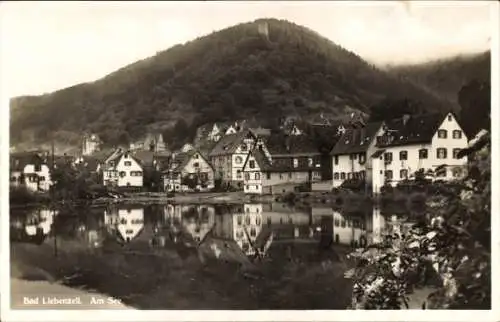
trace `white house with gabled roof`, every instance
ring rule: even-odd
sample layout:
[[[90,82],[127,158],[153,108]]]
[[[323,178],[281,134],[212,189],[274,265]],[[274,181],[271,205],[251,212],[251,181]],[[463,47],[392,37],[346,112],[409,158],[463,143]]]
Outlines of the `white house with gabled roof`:
[[[435,179],[444,180],[458,179],[464,175],[464,168],[467,163],[467,157],[458,158],[458,152],[468,146],[468,140],[454,113],[450,112],[445,114],[439,113],[412,116],[406,115],[401,118],[387,122],[383,130],[383,134],[378,137],[376,145],[377,151],[371,156],[373,167],[373,184],[372,189],[373,193],[379,193],[382,186],[387,183],[394,187],[400,182],[411,177],[416,171],[434,172]]]
[[[372,180],[372,168],[370,156],[376,151],[376,137],[382,134],[383,122],[372,122],[361,128],[350,127],[346,129],[335,145],[331,152],[332,158],[332,188],[340,187],[344,181],[352,179],[364,180],[369,185]]]
[[[103,184],[108,186],[125,187],[143,187],[143,169],[140,161],[135,158],[129,151],[125,151],[118,149],[109,156],[105,161],[102,167],[103,175]]]

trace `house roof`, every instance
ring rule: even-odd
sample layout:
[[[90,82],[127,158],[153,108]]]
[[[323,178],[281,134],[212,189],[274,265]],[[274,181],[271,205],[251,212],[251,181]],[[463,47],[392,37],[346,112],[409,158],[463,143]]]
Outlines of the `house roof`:
[[[139,161],[142,166],[153,166],[154,156],[155,153],[151,151],[145,150],[135,150],[132,155]]]
[[[383,140],[380,140],[377,144],[378,147],[383,147],[396,146],[410,144],[418,144],[430,142],[435,133],[445,118],[445,114],[441,113],[433,113],[431,114],[427,114],[404,117],[392,120],[386,123],[386,127],[388,131],[384,136]]]
[[[103,165],[103,169],[105,170],[110,168],[112,167],[108,164],[111,162],[115,162],[115,167],[116,165],[116,164],[124,154],[129,153],[129,157],[138,163],[139,165],[144,166],[142,162],[132,154],[128,151],[124,151],[119,149],[115,151],[106,159],[106,163]]]
[[[198,150],[194,149],[196,150],[191,150],[187,152],[183,152],[176,154],[171,163],[173,167],[169,170],[172,171],[177,172],[182,170],[187,164],[195,154],[199,154],[211,168],[212,166],[211,164],[206,156]]]
[[[374,140],[378,130],[382,127],[383,123],[381,122],[373,122],[367,124],[364,128],[348,128],[345,132],[340,138],[333,148],[331,152],[332,155],[337,155],[366,152],[372,140]]]
[[[233,154],[241,143],[244,138],[248,135],[254,136],[249,130],[245,130],[240,132],[223,136],[221,138],[217,143],[210,154],[210,156],[217,156],[224,155]]]
[[[99,159],[96,158],[91,156],[84,156],[82,157],[83,161],[81,164],[81,166],[83,166],[88,169],[92,170],[96,170],[100,162]]]
[[[314,141],[312,137],[307,135],[287,135],[283,133],[274,133],[269,136],[264,138],[264,142],[270,154],[274,156],[284,155],[289,156],[298,156],[315,155],[319,154],[319,152]]]
[[[10,154],[10,170],[13,171],[20,171],[24,170],[24,167],[29,164],[35,164],[37,163],[42,164],[43,160],[37,152],[19,152],[15,153]]]
[[[312,170],[314,166],[310,167],[306,165],[299,165],[295,168],[291,159],[281,160],[279,159],[273,162],[270,161],[266,156],[263,151],[255,147],[249,154],[242,168],[245,169],[247,163],[248,163],[250,155],[252,155],[257,163],[261,172],[302,172]]]

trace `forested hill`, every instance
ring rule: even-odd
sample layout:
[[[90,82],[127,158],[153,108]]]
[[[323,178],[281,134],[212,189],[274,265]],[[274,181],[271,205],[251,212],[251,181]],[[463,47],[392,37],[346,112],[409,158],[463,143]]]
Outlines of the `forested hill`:
[[[376,68],[355,55],[307,28],[286,21],[271,19],[262,19],[237,25],[171,48],[156,55],[125,67],[95,82],[78,85],[41,96],[16,98],[11,101],[11,142],[16,143],[35,138],[43,143],[53,131],[57,140],[77,143],[83,130],[98,133],[107,144],[114,144],[141,137],[146,131],[167,129],[180,119],[185,120],[191,129],[204,123],[252,116],[265,120],[277,120],[280,116],[293,114],[306,117],[323,112],[338,114],[352,108],[367,112],[372,105],[386,98],[393,99],[408,98],[421,101],[427,109],[449,108],[448,104],[433,93]]]
[[[460,104],[458,94],[463,87],[475,81],[490,83],[491,57],[490,51],[478,54],[467,55],[433,61],[426,63],[413,65],[389,67],[387,70],[397,77],[401,77],[438,95],[444,97],[457,107]]]

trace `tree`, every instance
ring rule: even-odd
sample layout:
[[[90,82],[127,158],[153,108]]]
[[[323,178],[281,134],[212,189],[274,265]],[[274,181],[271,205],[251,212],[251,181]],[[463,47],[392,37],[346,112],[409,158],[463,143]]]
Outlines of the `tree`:
[[[409,114],[413,115],[422,113],[424,110],[421,102],[415,100],[407,99],[391,99],[387,98],[374,105],[370,109],[370,116],[369,121],[371,122],[388,120],[397,118],[401,117],[405,114]]]
[[[473,136],[481,129],[491,130],[491,123],[490,119],[491,107],[491,89],[489,83],[473,80],[461,88],[458,94],[458,97],[461,108],[459,115],[465,130],[469,137]]]
[[[491,146],[489,143],[484,149],[476,153],[474,160],[468,167],[468,174],[465,178],[454,183],[453,187],[441,185],[434,195],[428,198],[428,213],[424,216],[416,218],[416,222],[406,231],[387,231],[382,242],[371,245],[365,249],[352,254],[358,264],[356,268],[346,273],[346,277],[354,278],[352,306],[359,309],[398,309],[406,307],[415,288],[436,285],[438,290],[429,293],[422,307],[441,309],[489,309],[491,305],[491,255],[490,251],[491,187]],[[435,280],[430,279],[434,274]]]

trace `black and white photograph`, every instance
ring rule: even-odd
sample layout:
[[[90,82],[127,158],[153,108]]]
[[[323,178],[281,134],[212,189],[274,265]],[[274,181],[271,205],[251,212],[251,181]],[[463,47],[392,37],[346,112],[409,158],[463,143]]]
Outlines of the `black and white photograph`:
[[[498,270],[498,236],[498,219],[490,215],[498,209],[498,187],[491,178],[499,178],[490,158],[498,158],[498,80],[498,3],[494,1],[102,1],[4,1],[0,3],[2,130],[1,189],[2,321],[118,319],[153,320],[147,311],[162,313],[153,319],[174,319],[207,320],[392,320],[376,312],[391,310],[399,320],[493,320],[500,317],[493,305],[499,300],[492,271]],[[111,315],[94,315],[92,309]]]

